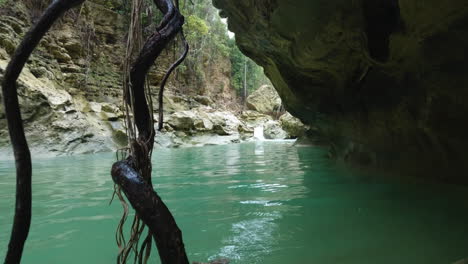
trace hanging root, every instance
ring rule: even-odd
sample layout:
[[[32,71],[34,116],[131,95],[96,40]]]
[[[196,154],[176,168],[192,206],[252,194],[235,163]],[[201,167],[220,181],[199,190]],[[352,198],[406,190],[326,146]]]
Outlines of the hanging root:
[[[124,214],[117,231],[116,239],[120,250],[117,261],[120,264],[126,263],[130,254],[134,253],[134,262],[146,263],[151,253],[152,239],[156,242],[162,264],[189,264],[182,240],[182,235],[172,215],[161,199],[152,188],[151,175],[152,166],[151,159],[155,133],[151,97],[146,77],[151,67],[170,41],[181,31],[184,20],[178,9],[171,0],[153,0],[164,16],[155,33],[150,36],[143,46],[136,60],[132,64],[130,61],[135,50],[133,39],[138,41],[141,37],[141,31],[138,12],[141,5],[141,0],[134,0],[132,14],[132,20],[127,47],[124,78],[124,100],[127,118],[127,131],[129,138],[129,154],[127,158],[114,164],[111,173],[116,186],[115,190],[124,207]],[[123,234],[123,228],[128,212],[128,207],[121,192],[125,195],[136,212],[131,228],[130,241],[125,241]],[[182,62],[186,55],[187,50],[182,57],[170,68],[165,78],[164,85],[170,73]],[[138,245],[140,238],[146,227],[149,229],[148,234],[144,239],[139,249]],[[188,46],[183,38],[186,51]]]
[[[173,71],[184,61],[189,51],[189,46],[185,38],[185,36],[183,30],[181,30],[181,36],[183,43],[184,47],[184,51],[177,61],[172,64],[166,73],[161,83],[159,92],[158,97],[159,111],[158,130],[161,131],[163,127],[164,117],[163,110],[164,112],[163,103],[163,99],[164,89],[168,79]]]
[[[2,87],[3,96],[5,110],[11,142],[15,156],[17,185],[16,186],[16,198],[15,213],[12,231],[5,259],[5,264],[16,263],[20,263],[23,250],[29,231],[31,219],[31,206],[32,202],[31,191],[31,180],[32,176],[31,157],[29,149],[24,132],[18,99],[16,82],[26,62],[37,45],[53,24],[64,12],[84,2],[84,0],[56,0],[49,6],[39,20],[25,36],[15,52],[5,71]]]

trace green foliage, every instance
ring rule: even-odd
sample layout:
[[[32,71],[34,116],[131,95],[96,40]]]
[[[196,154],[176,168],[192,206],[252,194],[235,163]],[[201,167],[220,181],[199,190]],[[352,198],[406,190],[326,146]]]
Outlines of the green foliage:
[[[205,21],[202,19],[194,15],[191,15],[186,18],[186,25],[185,23],[187,34],[187,39],[191,39],[196,40],[194,39],[199,39],[205,36],[209,33],[209,28]]]
[[[215,63],[220,59],[229,57],[230,50],[227,44],[228,40],[227,29],[225,24],[221,20],[216,9],[212,5],[210,0],[199,0],[193,6],[189,1],[185,1],[185,5],[180,8],[186,18],[186,22],[184,26],[184,30],[188,42],[190,46],[190,52],[183,65],[186,67],[187,71],[184,71],[185,76],[191,83],[195,82],[202,85],[205,80],[205,74],[206,68],[210,63]],[[177,72],[182,74],[182,71]]]
[[[263,68],[259,66],[253,61],[244,55],[242,53],[237,46],[234,39],[229,39],[229,50],[231,65],[231,85],[235,88],[238,93],[238,95],[243,96],[245,79],[247,85],[246,89],[248,95],[254,91],[262,85],[270,83],[266,76],[265,76],[263,72]]]
[[[107,8],[120,13],[120,11],[127,11],[130,5],[130,1],[126,0],[95,0],[93,1]]]
[[[102,4],[107,8],[114,10],[115,9],[117,5],[117,1],[107,0],[105,0]]]
[[[264,75],[261,67],[257,66],[254,62],[243,55],[236,45],[234,39],[229,38],[226,24],[221,19],[216,8],[213,7],[212,0],[195,0],[193,5],[190,1],[180,1],[181,5],[181,12],[185,17],[184,31],[190,47],[190,51],[184,63],[177,68],[176,75],[182,77],[185,83],[190,83],[190,87],[201,87],[205,84],[207,71],[209,66],[229,59],[231,63],[231,85],[237,90],[239,95],[243,95],[244,81],[245,76],[247,80],[247,90],[250,93],[262,85],[269,82]],[[145,37],[153,32],[162,17],[161,13],[155,9],[152,0],[144,0],[142,8],[141,20]],[[108,8],[120,13],[130,15],[131,5],[131,0],[92,0],[101,4]],[[178,40],[174,45],[174,57],[181,52]],[[244,76],[245,67],[247,64],[247,75]]]

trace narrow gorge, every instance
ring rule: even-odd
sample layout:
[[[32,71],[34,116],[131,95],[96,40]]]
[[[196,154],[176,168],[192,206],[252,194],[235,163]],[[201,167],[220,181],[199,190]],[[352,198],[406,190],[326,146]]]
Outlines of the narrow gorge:
[[[7,264],[90,263],[243,264],[468,264],[468,167],[466,149],[468,145],[468,74],[468,0],[401,0],[0,0],[0,232],[0,257]]]

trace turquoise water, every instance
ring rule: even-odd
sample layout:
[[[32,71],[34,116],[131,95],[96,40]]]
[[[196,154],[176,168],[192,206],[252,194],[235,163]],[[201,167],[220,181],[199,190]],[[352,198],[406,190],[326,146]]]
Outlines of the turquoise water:
[[[180,149],[157,149],[154,154],[154,179],[155,187],[174,214],[183,233],[190,261],[203,261],[220,257],[230,258],[233,263],[306,264],[448,264],[468,256],[468,188],[456,186],[391,182],[377,175],[349,171],[326,159],[324,149],[311,147],[293,147],[287,142],[259,142],[255,143]],[[34,160],[33,222],[23,259],[25,264],[60,263],[114,263],[117,250],[114,240],[114,232],[122,211],[119,202],[109,205],[113,184],[109,173],[114,157],[113,153]],[[14,164],[10,161],[0,161],[0,259],[4,257],[11,226],[14,200]]]

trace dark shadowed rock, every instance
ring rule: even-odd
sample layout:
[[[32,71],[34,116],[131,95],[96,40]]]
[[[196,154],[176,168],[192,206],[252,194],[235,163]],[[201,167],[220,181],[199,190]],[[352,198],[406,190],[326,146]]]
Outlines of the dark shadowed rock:
[[[463,259],[453,263],[454,264],[468,264],[468,258],[464,259]]]
[[[288,133],[290,137],[294,137],[295,138],[300,137],[305,135],[307,130],[308,130],[308,127],[303,124],[299,119],[293,116],[289,113],[285,113],[279,119],[282,129]]]
[[[236,34],[236,42],[242,51],[263,67],[279,94],[287,110],[307,124],[316,126],[318,136],[330,145],[332,155],[346,160],[368,164],[389,170],[427,177],[436,177],[443,180],[468,182],[468,167],[466,150],[468,146],[468,74],[468,54],[466,50],[468,43],[468,6],[466,0],[439,1],[435,0],[359,0],[355,1],[325,0],[213,0],[214,4],[222,10],[221,14],[228,18],[229,29]]]

